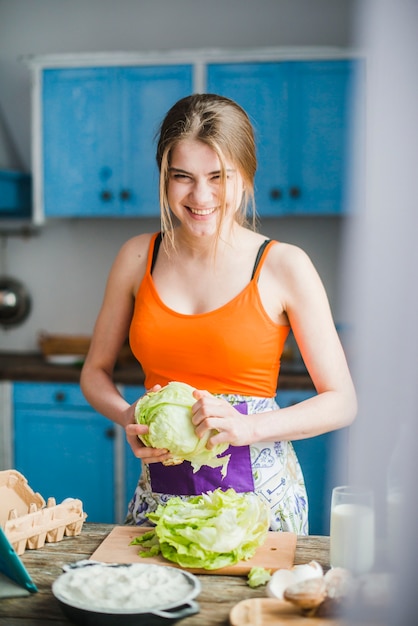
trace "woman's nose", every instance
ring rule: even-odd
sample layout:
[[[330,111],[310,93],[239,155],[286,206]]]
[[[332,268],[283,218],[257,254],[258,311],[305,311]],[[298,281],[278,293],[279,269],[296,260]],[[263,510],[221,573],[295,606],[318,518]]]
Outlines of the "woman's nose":
[[[213,196],[213,192],[210,184],[206,181],[195,181],[191,192],[194,202],[202,204],[212,200]]]

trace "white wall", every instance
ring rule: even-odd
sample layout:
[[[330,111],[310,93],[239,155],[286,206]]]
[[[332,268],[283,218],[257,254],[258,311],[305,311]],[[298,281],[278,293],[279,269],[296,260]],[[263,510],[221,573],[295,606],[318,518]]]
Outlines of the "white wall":
[[[0,0],[0,123],[4,129],[0,133],[2,166],[7,166],[7,153],[10,167],[19,165],[30,172],[30,74],[21,58],[27,55],[68,52],[133,51],[206,47],[236,48],[270,46],[349,46],[350,38],[352,0],[70,0]],[[22,351],[36,349],[37,334],[42,330],[53,332],[90,333],[100,304],[107,274],[114,256],[124,240],[139,232],[158,228],[157,222],[136,220],[100,221],[65,220],[48,223],[36,236],[30,238],[10,237],[3,241],[1,273],[9,273],[26,284],[32,296],[33,306],[30,317],[20,326],[0,331],[0,349]],[[302,218],[263,222],[262,229],[267,235],[302,245],[312,257],[325,283],[337,321],[344,321],[343,313],[337,310],[338,294],[339,243],[342,229],[339,218],[318,219]]]

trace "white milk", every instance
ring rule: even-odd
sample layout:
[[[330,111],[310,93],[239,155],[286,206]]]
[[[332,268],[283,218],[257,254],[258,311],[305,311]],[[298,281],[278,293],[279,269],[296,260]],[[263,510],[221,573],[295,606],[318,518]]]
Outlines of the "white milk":
[[[342,567],[348,569],[356,574],[367,573],[374,565],[374,513],[372,508],[367,506],[354,504],[338,504],[331,510],[330,539],[330,563],[332,567]]]

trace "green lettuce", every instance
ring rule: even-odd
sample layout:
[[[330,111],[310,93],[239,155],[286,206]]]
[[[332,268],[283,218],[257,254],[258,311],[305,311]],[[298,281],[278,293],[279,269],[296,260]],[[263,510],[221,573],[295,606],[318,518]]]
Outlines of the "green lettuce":
[[[262,567],[252,567],[249,573],[247,581],[249,586],[253,588],[264,585],[271,579],[271,570],[268,570]]]
[[[192,416],[191,408],[196,401],[193,395],[194,388],[187,384],[178,382],[170,382],[168,385],[155,392],[150,392],[138,400],[135,409],[135,418],[138,423],[148,425],[149,433],[139,437],[146,446],[157,448],[166,448],[173,456],[168,464],[176,464],[189,460],[195,473],[204,465],[212,467],[221,467],[221,476],[226,477],[230,454],[218,459],[218,456],[227,450],[229,444],[219,444],[210,450],[206,448],[207,441],[213,433],[209,431],[200,440],[196,434],[191,420]]]
[[[187,568],[200,568],[212,570],[232,565],[242,560],[249,560],[266,539],[270,523],[270,512],[265,502],[255,493],[237,493],[231,488],[225,491],[218,489],[185,500],[177,496],[169,499],[166,504],[158,506],[156,512],[148,514],[149,520],[155,524],[155,528],[144,535],[134,539],[130,545],[141,545],[140,556],[153,556],[159,552],[168,560]]]

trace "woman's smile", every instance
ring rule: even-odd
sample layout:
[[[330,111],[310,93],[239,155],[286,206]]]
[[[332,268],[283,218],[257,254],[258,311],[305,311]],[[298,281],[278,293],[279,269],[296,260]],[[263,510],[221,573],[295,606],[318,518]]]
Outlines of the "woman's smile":
[[[199,216],[207,216],[213,214],[217,209],[217,207],[202,209],[194,208],[196,207],[187,206],[188,210],[194,215]]]

